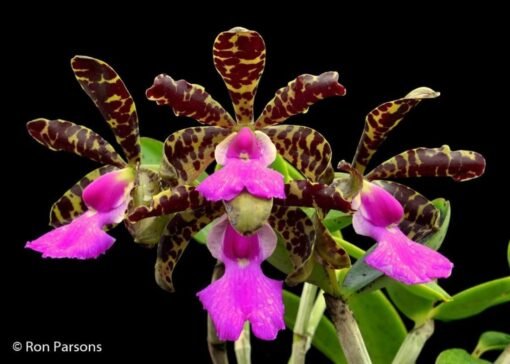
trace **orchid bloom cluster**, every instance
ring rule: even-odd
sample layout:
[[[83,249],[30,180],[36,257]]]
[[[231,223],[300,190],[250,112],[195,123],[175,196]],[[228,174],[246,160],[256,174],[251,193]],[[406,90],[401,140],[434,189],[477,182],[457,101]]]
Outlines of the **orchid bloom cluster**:
[[[378,244],[359,261],[394,280],[408,284],[424,283],[450,276],[454,264],[424,242],[439,229],[440,212],[429,200],[409,187],[384,179],[429,176],[448,176],[459,181],[478,177],[484,173],[485,161],[480,154],[469,151],[451,151],[448,147],[411,149],[388,160],[364,176],[367,163],[387,135],[421,100],[438,96],[432,89],[418,88],[403,98],[383,104],[368,114],[364,131],[352,164],[341,162],[338,173],[333,172],[331,146],[320,133],[308,127],[279,124],[294,115],[306,112],[310,106],[322,99],[346,94],[336,72],[299,76],[277,92],[258,118],[254,117],[254,99],[265,64],[266,50],[262,37],[256,32],[239,27],[218,34],[213,47],[214,65],[226,84],[236,113],[234,118],[200,86],[162,74],[147,91],[148,99],[171,107],[176,116],[187,116],[204,125],[176,131],[165,140],[156,167],[150,158],[138,131],[138,120],[134,102],[116,72],[103,61],[81,56],[73,58],[72,67],[78,81],[97,106],[111,127],[128,160],[124,161],[108,142],[88,128],[63,120],[36,119],[27,125],[30,136],[54,151],[69,151],[105,165],[90,173],[67,192],[53,205],[50,224],[56,228],[25,246],[48,258],[96,258],[110,248],[115,239],[104,231],[123,221],[136,241],[148,246],[157,245],[156,280],[162,288],[173,292],[172,272],[190,240],[207,227],[207,246],[213,257],[225,265],[224,275],[196,294],[213,320],[219,339],[237,340],[246,321],[250,322],[254,335],[272,341],[284,327],[283,282],[269,278],[263,273],[262,263],[271,256],[280,243],[288,261],[286,283],[293,284],[313,280],[315,272],[331,276],[336,270],[350,267],[350,260],[344,246],[335,241],[324,220],[330,210],[352,217],[352,225],[356,233],[373,238]],[[213,174],[207,175],[204,170],[215,161],[217,166]],[[292,177],[286,172],[287,168],[296,171]]]

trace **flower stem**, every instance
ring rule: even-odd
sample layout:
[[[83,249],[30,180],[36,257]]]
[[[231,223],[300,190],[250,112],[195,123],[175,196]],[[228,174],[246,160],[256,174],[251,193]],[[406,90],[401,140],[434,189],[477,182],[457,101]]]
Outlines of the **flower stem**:
[[[400,347],[392,363],[393,364],[411,364],[415,363],[426,342],[432,335],[434,331],[434,320],[428,320],[423,324],[419,326],[412,329],[407,335]]]
[[[494,363],[495,364],[506,364],[510,362],[510,346],[509,344],[496,360]]]
[[[209,315],[208,314],[207,321],[207,338],[209,353],[213,364],[228,364],[227,348],[226,343],[218,338],[214,325]],[[224,266],[222,263],[218,262],[213,270],[212,281],[213,282],[220,278],[224,272]]]
[[[234,345],[237,362],[239,364],[251,364],[251,355],[250,332],[250,327],[249,322],[245,322],[243,329],[239,338],[236,340]]]
[[[340,298],[325,294],[326,305],[334,325],[346,359],[349,364],[371,364],[371,361],[360,331],[356,321],[351,311],[346,303]]]
[[[298,311],[293,331],[294,332],[291,356],[289,360],[289,364],[300,364],[305,362],[305,356],[312,338],[308,336],[308,326],[312,309],[317,293],[318,287],[309,283],[305,283],[301,294]]]

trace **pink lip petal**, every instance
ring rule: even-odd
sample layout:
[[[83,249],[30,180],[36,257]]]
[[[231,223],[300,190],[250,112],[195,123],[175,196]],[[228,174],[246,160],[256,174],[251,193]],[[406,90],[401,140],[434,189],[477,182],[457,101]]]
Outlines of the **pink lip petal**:
[[[374,268],[383,272],[392,278],[407,284],[411,284],[426,283],[438,278],[446,278],[450,276],[453,265],[448,259],[439,253],[428,247],[414,242],[409,239],[397,228],[387,229],[378,242],[377,247],[366,257],[365,262]]]
[[[127,202],[115,209],[106,213],[88,211],[72,221],[71,223],[55,229],[47,233],[35,240],[27,243],[25,247],[41,253],[44,258],[63,258],[86,259],[96,258],[110,248],[116,240],[104,231],[103,226],[116,223],[123,219],[125,210],[127,206]]]
[[[370,220],[371,223],[377,226],[386,226],[400,222],[404,213],[402,205],[388,192],[381,187],[365,181],[363,187],[361,194],[361,201],[360,210],[366,219]]]
[[[197,188],[202,195],[209,200],[215,201],[224,200],[228,201],[232,199],[245,189],[254,196],[262,198],[285,198],[283,175],[262,165],[259,161],[251,160],[232,159],[221,169],[206,178]]]
[[[125,168],[127,169],[118,170],[108,173],[98,178],[86,187],[83,192],[82,197],[86,205],[91,209],[102,212],[107,212],[119,206],[125,199],[127,194],[131,191],[135,177],[134,172],[131,168]]]
[[[215,325],[219,338],[223,340],[236,340],[240,335],[243,325],[246,320],[250,321],[254,334],[261,339],[270,340],[275,339],[279,330],[284,329],[282,288],[283,282],[270,279],[263,274],[260,266],[261,262],[273,252],[276,245],[276,235],[270,226],[266,224],[256,234],[249,236],[244,236],[236,232],[224,215],[215,222],[208,236],[208,247],[213,255],[225,263],[225,271],[224,275],[197,294],[204,307],[209,313]]]

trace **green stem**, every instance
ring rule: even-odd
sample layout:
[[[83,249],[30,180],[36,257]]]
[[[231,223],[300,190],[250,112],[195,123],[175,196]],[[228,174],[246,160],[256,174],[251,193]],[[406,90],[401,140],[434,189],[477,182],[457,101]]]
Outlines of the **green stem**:
[[[208,314],[207,323],[207,340],[209,352],[213,364],[228,364],[227,347],[225,342],[220,340],[217,335],[216,330],[212,321]],[[218,262],[213,270],[212,281],[213,282],[220,278],[224,272],[224,266],[222,263]]]
[[[509,344],[496,360],[494,363],[495,364],[505,364],[510,363],[510,346]]]
[[[238,364],[251,364],[251,355],[250,332],[250,327],[249,322],[245,322],[243,329],[239,338],[236,340],[234,345],[236,358]]]
[[[351,310],[346,303],[340,298],[325,294],[325,300],[327,308],[334,325],[346,359],[349,364],[371,364],[371,361],[359,328]]]
[[[415,363],[426,342],[432,335],[434,331],[434,320],[427,320],[424,324],[414,328],[409,332],[400,347],[392,363],[393,364],[411,364]]]
[[[305,356],[309,346],[308,342],[312,340],[307,334],[311,311],[317,294],[318,287],[309,283],[304,283],[302,293],[300,299],[298,311],[293,331],[294,332],[291,356],[289,360],[289,364],[300,364],[305,362]]]
[[[311,312],[306,333],[308,338],[306,350],[310,350],[309,349],[312,343],[313,338],[326,309],[326,303],[324,297],[323,291],[321,290],[315,302]]]

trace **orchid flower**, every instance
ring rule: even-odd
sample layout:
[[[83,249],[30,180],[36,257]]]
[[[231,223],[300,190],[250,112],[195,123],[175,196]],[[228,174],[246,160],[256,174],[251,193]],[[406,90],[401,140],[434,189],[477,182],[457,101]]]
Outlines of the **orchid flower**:
[[[126,185],[125,202],[129,194],[137,199],[140,193],[159,193],[159,182],[157,174],[144,167],[142,159],[138,126],[138,118],[134,102],[125,85],[116,72],[107,64],[100,60],[83,56],[76,56],[70,62],[77,80],[96,105],[111,128],[127,159],[127,163],[115,150],[114,147],[98,134],[86,127],[64,120],[51,120],[40,118],[27,123],[28,132],[39,143],[54,151],[67,151],[103,164],[103,166],[90,172],[72,187],[58,200],[53,204],[50,215],[50,225],[57,228],[63,226],[62,230],[58,229],[30,243],[28,247],[40,251],[45,244],[49,244],[49,239],[65,240],[68,247],[44,252],[47,257],[92,258],[105,251],[114,240],[105,233],[99,233],[103,226],[107,225],[111,226],[122,221],[125,210],[121,205],[110,204],[109,195],[94,192],[95,199],[99,196],[106,199],[107,206],[105,210],[94,202],[86,200],[84,192],[95,181],[105,176],[97,186],[105,186],[105,192],[112,188],[121,190],[123,185],[116,181],[119,177]],[[137,242],[153,243],[154,235],[159,238],[160,230],[148,235],[147,228],[152,221],[148,223],[127,226]],[[76,249],[85,249],[86,238],[91,238],[91,247],[89,252],[75,253],[71,244],[72,240],[76,241]],[[85,229],[84,235],[77,239],[78,234],[73,238],[73,234],[81,229]],[[104,242],[98,245],[92,240],[101,236]],[[136,174],[136,184],[128,178]],[[86,223],[91,223],[91,230],[86,230]],[[103,215],[106,210],[109,214]]]
[[[83,189],[82,198],[88,209],[69,223],[61,226],[26,244],[27,248],[43,253],[43,257],[58,258],[65,258],[88,259],[97,257],[111,247],[115,240],[103,230],[106,226],[118,223],[122,221],[131,198],[130,193],[133,187],[135,179],[134,169],[127,168],[103,174]]]
[[[464,150],[453,151],[447,145],[437,148],[414,148],[403,152],[385,161],[364,175],[364,179],[380,186],[393,195],[404,207],[404,216],[399,225],[408,237],[415,240],[422,240],[437,230],[440,218],[439,210],[425,197],[418,192],[407,186],[396,182],[385,180],[391,178],[432,177],[449,177],[458,182],[470,180],[483,175],[485,168],[485,161],[482,155],[474,151]],[[354,169],[363,174],[372,157],[391,131],[401,122],[406,115],[423,100],[432,99],[438,97],[440,93],[426,87],[420,87],[409,92],[405,97],[392,101],[385,102],[374,109],[366,116],[365,126],[352,163]],[[349,170],[349,166],[342,161],[338,168]]]
[[[276,235],[270,225],[266,224],[251,236],[244,236],[238,233],[231,225],[225,214],[214,222],[207,238],[207,245],[213,256],[223,262],[225,266],[225,271],[224,275],[197,294],[200,300],[209,313],[215,325],[218,336],[221,340],[235,340],[239,337],[245,321],[249,321],[254,334],[260,339],[269,340],[275,339],[278,331],[284,329],[282,287],[283,282],[271,279],[264,275],[260,266],[263,260],[270,256],[275,248],[277,240]]]
[[[215,201],[222,200],[230,201],[245,189],[253,196],[264,198],[285,198],[283,175],[267,167],[276,159],[276,148],[267,135],[258,131],[254,132],[245,126],[240,131],[229,136],[216,147],[215,154],[216,162],[223,167],[200,183],[197,190],[209,200]]]
[[[421,87],[412,91],[403,98],[387,102],[377,107],[367,115],[364,129],[352,165],[343,161],[339,163],[338,169],[351,173],[349,178],[342,177],[335,179],[332,185],[344,190],[344,194],[358,194],[351,205],[356,211],[353,217],[353,227],[358,234],[369,236],[377,241],[377,246],[364,257],[363,262],[394,279],[407,284],[425,283],[441,277],[449,277],[453,265],[448,259],[423,244],[426,239],[439,229],[441,219],[440,210],[424,196],[407,186],[383,179],[391,178],[424,177],[428,176],[449,177],[456,181],[463,181],[479,177],[484,173],[485,160],[479,153],[465,150],[451,151],[447,145],[437,148],[416,148],[408,150],[384,162],[365,175],[362,175],[375,152],[386,138],[389,132],[401,122],[405,115],[423,100],[437,97],[439,93],[429,88]],[[344,282],[350,282],[349,274]]]
[[[408,238],[398,227],[398,223],[402,220],[404,213],[403,207],[389,192],[374,184],[365,181],[360,193],[353,203],[353,207],[357,210],[353,217],[353,227],[358,234],[371,237],[377,241],[377,247],[365,257],[365,263],[396,280],[409,284],[425,283],[437,278],[445,278],[450,276],[453,264],[441,254],[426,246],[415,242]]]
[[[254,99],[264,67],[266,51],[263,39],[257,32],[238,27],[219,34],[214,42],[213,51],[214,65],[226,84],[234,107],[235,119],[201,86],[172,78],[164,74],[157,76],[147,92],[147,97],[160,105],[169,105],[176,115],[191,117],[206,126],[187,128],[173,133],[166,139],[160,173],[163,182],[168,188],[154,197],[150,206],[140,206],[130,213],[129,219],[134,222],[149,217],[173,214],[177,204],[185,205],[189,210],[172,218],[159,244],[156,277],[161,287],[173,292],[172,273],[191,237],[216,218],[227,212],[237,230],[245,234],[254,233],[267,219],[275,231],[284,238],[295,272],[312,257],[315,234],[313,222],[303,211],[282,199],[289,187],[283,185],[281,176],[269,168],[276,155],[275,151],[297,168],[310,181],[332,182],[334,171],[331,164],[331,147],[325,138],[315,130],[304,126],[278,125],[293,115],[306,112],[311,105],[324,98],[345,95],[345,89],[338,81],[337,72],[327,72],[317,76],[303,74],[276,92],[275,97],[267,104],[258,118],[254,118]],[[322,195],[320,199],[341,210],[350,210],[350,203],[344,200],[339,192],[331,187],[331,195]],[[190,186],[215,159],[222,168],[202,182],[198,187]],[[307,197],[312,193],[306,185],[295,184],[290,194]]]

